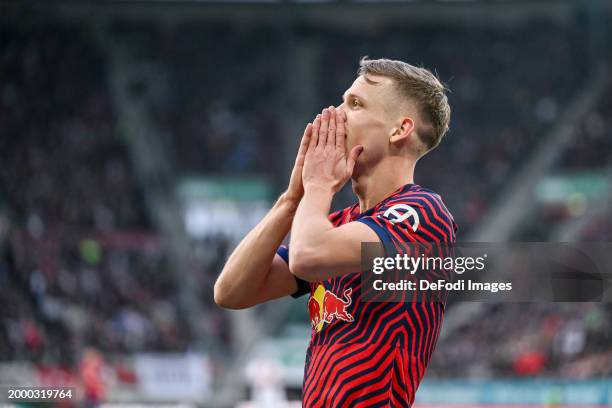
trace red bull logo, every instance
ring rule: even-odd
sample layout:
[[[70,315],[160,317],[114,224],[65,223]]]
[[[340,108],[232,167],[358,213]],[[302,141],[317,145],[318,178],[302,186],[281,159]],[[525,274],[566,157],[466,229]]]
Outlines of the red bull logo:
[[[320,284],[310,298],[308,304],[308,308],[309,314],[313,328],[315,328],[317,332],[320,331],[325,323],[331,323],[334,318],[349,322],[355,321],[353,316],[347,312],[347,308],[352,302],[351,296],[352,292],[351,288],[346,289],[343,293],[344,300],[331,292],[325,289],[324,285]]]

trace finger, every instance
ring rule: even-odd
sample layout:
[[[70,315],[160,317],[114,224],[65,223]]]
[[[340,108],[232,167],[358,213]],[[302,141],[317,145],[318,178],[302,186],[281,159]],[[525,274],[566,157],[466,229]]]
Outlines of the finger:
[[[313,123],[310,140],[309,143],[308,147],[308,151],[314,150],[318,142],[320,126],[321,124],[321,116],[319,113],[315,119]]]
[[[326,107],[322,112],[321,119],[321,123],[319,133],[319,139],[316,146],[320,146],[324,147],[327,141],[328,128],[329,122],[329,118],[330,116],[329,111]]]
[[[336,146],[340,151],[345,151],[346,147],[346,137],[345,118],[344,113],[341,109],[337,111],[336,136]]]
[[[312,131],[313,126],[312,123],[308,123],[304,131],[302,139],[299,146],[298,153],[296,159],[296,163],[304,156],[308,148],[311,137]]]
[[[332,106],[330,108],[330,117],[328,129],[327,141],[327,145],[333,147],[335,147],[336,139],[336,130],[337,132],[336,117],[337,113],[336,109]]]
[[[349,156],[349,157],[347,161],[347,171],[349,175],[352,175],[356,161],[359,156],[363,151],[363,149],[364,149],[362,145],[358,145],[351,149]]]

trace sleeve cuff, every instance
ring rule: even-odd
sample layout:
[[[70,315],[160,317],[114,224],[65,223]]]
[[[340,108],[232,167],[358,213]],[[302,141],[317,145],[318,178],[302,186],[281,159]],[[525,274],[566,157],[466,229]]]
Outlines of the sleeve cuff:
[[[382,243],[387,257],[393,256],[396,251],[393,243],[386,229],[381,226],[375,222],[372,218],[363,218],[361,219],[355,220],[364,224],[371,228],[377,235]]]
[[[277,250],[277,254],[288,264],[289,264],[289,256],[288,247],[284,245],[281,245]]]
[[[294,298],[298,298],[306,294],[310,293],[310,286],[309,282],[305,281],[294,275],[298,288],[296,292],[290,295]],[[283,245],[277,249],[277,254],[289,265],[289,257],[288,246]]]

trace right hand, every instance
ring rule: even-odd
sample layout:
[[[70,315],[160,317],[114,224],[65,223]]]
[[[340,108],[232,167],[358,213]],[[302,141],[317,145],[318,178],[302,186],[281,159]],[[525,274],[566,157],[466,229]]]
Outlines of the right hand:
[[[297,207],[304,194],[304,191],[302,179],[302,173],[306,152],[307,152],[311,137],[313,124],[312,123],[308,123],[304,131],[290,179],[288,187],[284,195],[285,199],[286,199]]]
[[[345,127],[346,117],[344,112],[332,106],[322,111],[320,125],[318,119],[314,122],[310,144],[304,160],[302,183],[305,190],[319,187],[326,191],[330,191],[334,194],[340,190],[352,175],[357,159],[364,149],[362,145],[354,146],[349,153],[346,147],[346,134]]]

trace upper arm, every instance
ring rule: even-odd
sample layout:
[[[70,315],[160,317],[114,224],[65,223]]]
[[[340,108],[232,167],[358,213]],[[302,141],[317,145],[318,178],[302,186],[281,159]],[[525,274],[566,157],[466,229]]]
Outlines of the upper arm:
[[[403,252],[410,251],[410,244],[423,244],[428,242],[441,243],[454,243],[457,227],[452,217],[438,196],[425,192],[411,192],[405,197],[400,196],[392,202],[382,206],[374,213],[338,227],[326,230],[320,234],[314,242],[293,247],[294,254],[290,268],[291,272],[306,281],[321,281],[348,273],[362,271],[361,244],[367,242],[381,243],[375,256],[391,256],[398,251]]]
[[[309,281],[322,281],[337,276],[352,272],[361,271],[361,243],[370,242],[378,243],[382,241],[372,228],[361,222],[351,222],[323,233],[317,245],[311,248],[304,248],[294,256],[296,261],[292,261],[291,271],[302,279]]]

